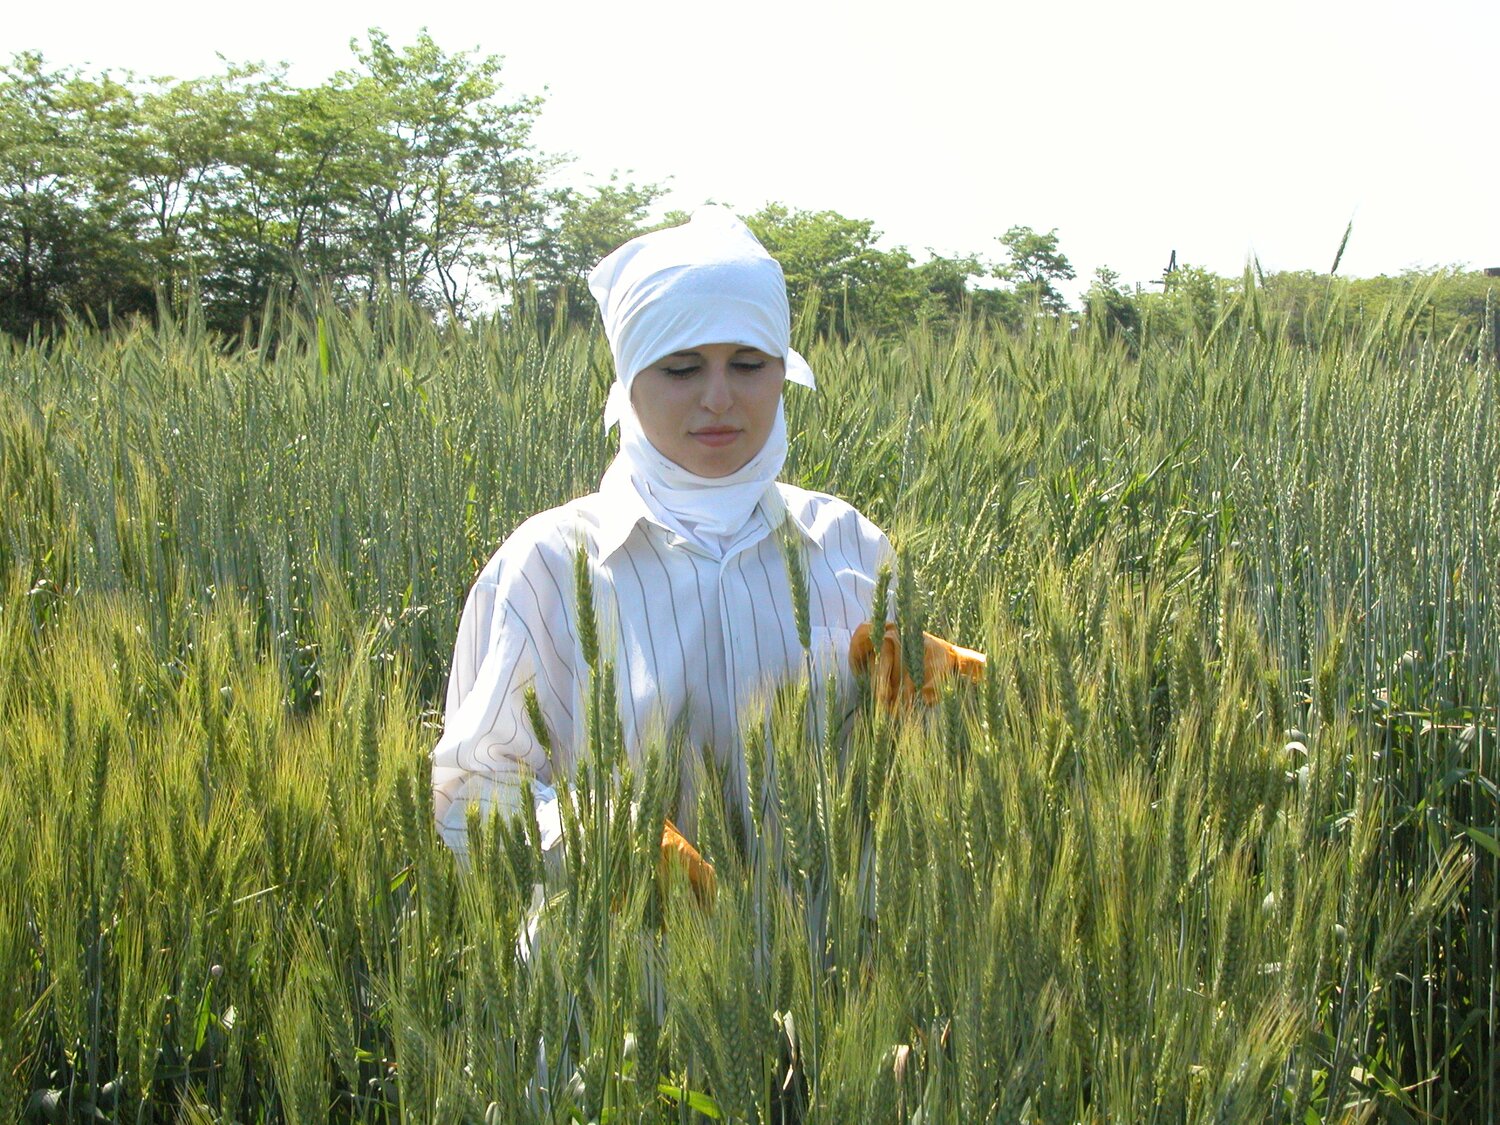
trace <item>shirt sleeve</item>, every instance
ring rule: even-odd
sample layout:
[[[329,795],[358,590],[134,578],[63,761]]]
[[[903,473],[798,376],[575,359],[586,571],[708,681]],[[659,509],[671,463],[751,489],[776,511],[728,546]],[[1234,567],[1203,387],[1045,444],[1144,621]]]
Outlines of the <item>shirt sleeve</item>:
[[[561,836],[553,778],[554,764],[535,730],[526,703],[528,689],[535,691],[547,735],[557,753],[571,753],[574,706],[574,643],[569,611],[556,571],[544,552],[516,550],[508,543],[479,577],[468,595],[458,630],[447,693],[444,732],[431,754],[434,812],[439,834],[461,860],[467,856],[467,817],[470,806],[477,806],[481,818],[514,816],[520,811],[523,780],[531,778],[543,848],[552,848]]]

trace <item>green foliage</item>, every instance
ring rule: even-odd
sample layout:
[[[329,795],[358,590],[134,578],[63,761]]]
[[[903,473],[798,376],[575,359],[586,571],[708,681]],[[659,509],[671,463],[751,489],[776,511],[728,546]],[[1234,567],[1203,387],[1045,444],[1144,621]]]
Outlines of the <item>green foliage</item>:
[[[1141,311],[1131,294],[1121,287],[1119,274],[1107,267],[1101,267],[1096,270],[1095,278],[1084,298],[1086,321],[1111,337],[1119,337],[1138,345],[1141,326]]]
[[[48,70],[39,54],[26,51],[0,67],[0,330],[23,335],[35,325],[55,322],[70,305],[133,312],[150,305],[151,275],[135,255],[128,225],[122,224],[118,177],[114,165],[115,137],[129,101],[125,90],[110,79],[88,80],[73,70]]]
[[[555,192],[556,212],[538,243],[531,248],[533,261],[528,279],[538,297],[536,312],[542,323],[550,323],[559,311],[574,323],[592,324],[597,308],[588,294],[587,277],[592,268],[610,252],[650,226],[647,213],[665,189],[620,182],[612,177],[609,182],[585,189],[563,188]]]
[[[1205,340],[1211,335],[1222,317],[1230,314],[1233,298],[1246,292],[1239,283],[1222,278],[1205,269],[1188,264],[1182,264],[1166,274],[1161,293],[1143,293],[1137,299],[1138,315],[1143,325],[1142,330],[1159,339],[1184,342]]]
[[[534,225],[525,207],[539,192],[549,164],[529,152],[529,132],[541,105],[538,97],[507,104],[498,101],[500,61],[495,55],[472,61],[464,54],[447,54],[424,32],[411,47],[397,50],[380,31],[371,30],[366,49],[354,51],[363,72],[340,77],[359,103],[379,121],[378,176],[363,193],[355,217],[355,237],[373,246],[376,270],[373,282],[392,292],[434,298],[451,311],[465,304],[467,278],[489,264],[487,248],[499,242],[508,248],[506,267],[513,278],[518,272],[519,247]]]
[[[919,266],[904,246],[882,251],[875,245],[881,236],[871,220],[849,218],[833,211],[804,211],[773,203],[746,217],[747,224],[783,268],[794,316],[805,332],[831,333],[848,339],[856,330],[893,330],[922,320],[948,320],[965,309],[972,299],[967,283],[987,270],[974,256],[943,257],[935,254]]]
[[[770,204],[745,220],[765,247],[782,265],[794,314],[810,326],[848,336],[856,324],[876,328],[893,326],[915,311],[916,293],[909,286],[912,259],[904,249],[883,252],[874,245],[880,234],[869,220],[847,218],[833,211],[812,212],[793,210],[781,204]]]
[[[1340,278],[1303,272],[1290,272],[1267,276],[1264,285],[1269,298],[1286,319],[1290,337],[1300,343],[1315,343],[1328,333],[1345,331],[1352,326],[1372,323],[1387,310],[1416,302],[1411,308],[1412,329],[1420,338],[1434,342],[1450,342],[1477,355],[1500,361],[1500,278],[1449,268],[1429,271],[1410,271],[1397,277]]]
[[[1116,276],[1100,276],[1085,298],[1088,317],[1101,325],[1134,325],[1125,335],[1148,337],[1165,346],[1196,346],[1216,335],[1248,329],[1282,338],[1292,346],[1339,349],[1354,335],[1398,351],[1420,345],[1443,346],[1469,358],[1500,359],[1500,281],[1481,273],[1447,269],[1407,273],[1398,277],[1346,278],[1303,271],[1263,275],[1249,267],[1239,279],[1224,279],[1199,266],[1180,265],[1165,276],[1160,292],[1121,290]]]
[[[157,309],[156,287],[176,310],[200,303],[210,327],[232,336],[259,319],[270,301],[313,284],[348,300],[395,294],[434,313],[467,314],[496,299],[518,300],[534,287],[548,294],[577,275],[579,260],[603,241],[631,236],[658,188],[612,185],[586,193],[556,189],[550,180],[562,161],[537,151],[530,138],[542,99],[503,97],[499,57],[444,52],[427,33],[399,48],[377,29],[354,48],[354,66],[311,88],[292,87],[281,70],[230,64],[221,75],[176,81],[87,79],[72,71],[48,71],[37,54],[18,54],[0,73],[0,267],[0,328],[17,334],[54,328],[70,313],[98,317]]]
[[[143,1120],[900,1120],[1486,1120],[1495,1116],[1496,771],[1500,439],[1495,368],[1419,335],[1421,300],[1299,348],[1251,280],[1227,295],[1203,337],[1126,339],[1043,318],[1017,337],[971,321],[811,343],[819,393],[789,392],[790,479],[848,497],[890,530],[902,553],[900,613],[990,654],[984,687],[953,692],[932,712],[885,716],[855,689],[846,732],[823,730],[822,684],[786,684],[745,742],[756,817],[701,799],[696,838],[720,876],[716,908],[701,914],[685,886],[657,880],[656,837],[680,768],[705,768],[670,742],[623,761],[608,660],[592,669],[590,747],[565,803],[564,856],[544,860],[532,820],[473,824],[470,868],[459,871],[432,829],[426,769],[459,601],[479,562],[529,513],[595,486],[609,451],[598,421],[609,367],[596,333],[517,319],[441,327],[407,304],[272,314],[273,347],[225,346],[193,318],[108,335],[76,326],[42,346],[0,345],[0,821],[0,1117]],[[534,951],[518,958],[517,937],[537,909]]]
[[[1035,305],[1050,313],[1060,313],[1067,309],[1066,301],[1056,286],[1057,281],[1071,280],[1076,276],[1073,267],[1060,249],[1056,229],[1041,235],[1028,226],[1015,225],[998,238],[1007,251],[1009,261],[997,267],[996,275],[1013,283],[1017,294],[1024,307]]]
[[[373,28],[364,44],[353,43],[354,65],[314,87],[293,87],[282,70],[230,64],[221,75],[180,80],[118,81],[47,69],[37,54],[19,54],[0,73],[0,153],[0,328],[18,335],[56,329],[70,314],[106,320],[114,313],[200,308],[209,328],[230,337],[257,327],[270,304],[317,289],[347,302],[396,296],[437,316],[463,317],[497,302],[541,323],[588,320],[585,274],[609,250],[650,226],[648,215],[664,189],[612,179],[589,187],[557,186],[561,159],[539,152],[530,139],[542,99],[504,97],[499,58],[446,52],[426,33],[402,48]],[[969,289],[989,268],[975,256],[931,256],[919,266],[903,247],[883,251],[871,221],[771,204],[748,220],[783,265],[804,332],[838,334],[954,319],[973,307],[1019,319],[1013,293]]]

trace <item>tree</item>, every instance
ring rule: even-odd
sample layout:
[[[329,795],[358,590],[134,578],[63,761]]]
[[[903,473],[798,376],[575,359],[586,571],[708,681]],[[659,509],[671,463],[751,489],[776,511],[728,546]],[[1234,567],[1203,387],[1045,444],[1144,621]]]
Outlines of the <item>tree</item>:
[[[1141,318],[1139,309],[1131,294],[1120,285],[1120,275],[1105,265],[1096,270],[1094,280],[1084,297],[1085,312],[1089,323],[1099,328],[1106,336],[1122,336],[1133,345],[1138,341]]]
[[[1067,310],[1067,303],[1054,283],[1075,278],[1075,270],[1059,249],[1056,228],[1041,235],[1028,226],[1016,225],[997,238],[1005,247],[1011,260],[997,268],[996,275],[1014,284],[1018,295],[1028,304],[1034,302],[1047,312],[1056,314]]]
[[[929,319],[940,320],[950,318],[966,308],[994,313],[997,290],[974,290],[970,285],[972,279],[992,275],[994,268],[974,255],[941,256],[929,249],[930,258],[913,269],[922,294],[921,314]]]
[[[922,288],[912,269],[913,259],[903,246],[885,252],[874,245],[880,234],[869,220],[851,219],[830,210],[816,212],[790,209],[782,204],[770,204],[746,218],[747,224],[784,269],[793,316],[812,315],[817,328],[847,336],[858,326],[878,330],[915,318],[922,303]]]
[[[380,287],[367,245],[361,237],[361,211],[369,194],[379,187],[388,169],[385,106],[368,100],[350,83],[333,82],[307,89],[291,88],[278,73],[267,75],[244,91],[240,126],[228,150],[233,172],[213,199],[211,219],[198,233],[199,249],[211,263],[200,283],[213,323],[231,332],[245,317],[255,317],[273,289],[292,294],[306,278],[340,295],[367,295]]]
[[[466,53],[447,54],[424,32],[413,46],[397,50],[378,29],[370,30],[367,48],[354,50],[366,74],[339,76],[363,102],[378,109],[382,126],[374,153],[381,174],[361,192],[354,223],[374,254],[372,284],[456,311],[468,301],[470,283],[483,275],[497,245],[504,248],[513,279],[539,214],[535,197],[550,166],[530,149],[530,133],[542,101],[534,97],[505,103],[498,100],[500,60],[496,55],[471,60]]]
[[[23,52],[0,68],[0,329],[19,334],[56,325],[68,311],[134,311],[150,304],[149,275],[136,251],[132,216],[121,190],[123,180],[111,163],[114,139],[129,111],[124,88],[107,78],[88,81],[75,70],[49,70],[39,52]]]
[[[195,273],[196,234],[212,222],[212,205],[232,176],[230,138],[243,131],[234,71],[229,76],[186,80],[141,95],[133,108],[129,139],[119,146],[117,164],[131,177],[150,239],[150,251],[160,278],[170,281],[180,274]]]
[[[1204,339],[1212,332],[1227,301],[1237,290],[1237,284],[1204,268],[1182,263],[1167,276],[1159,301],[1166,314],[1167,325],[1153,322],[1153,332],[1165,326],[1176,331],[1183,340]]]
[[[536,315],[549,322],[560,308],[572,320],[589,320],[595,313],[587,297],[587,275],[596,263],[615,248],[647,229],[647,213],[666,190],[660,186],[623,183],[612,176],[608,182],[585,189],[561,188],[551,194],[552,213],[544,222],[541,239],[531,248],[531,260],[525,275],[537,294]]]

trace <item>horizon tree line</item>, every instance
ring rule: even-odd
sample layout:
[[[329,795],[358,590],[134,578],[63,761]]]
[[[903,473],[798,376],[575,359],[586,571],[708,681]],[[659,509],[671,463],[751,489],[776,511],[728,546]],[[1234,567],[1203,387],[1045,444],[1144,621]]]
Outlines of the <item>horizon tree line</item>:
[[[562,182],[568,159],[539,150],[531,134],[544,100],[504,90],[500,57],[446,52],[425,32],[404,48],[373,28],[351,44],[352,64],[315,86],[295,86],[282,65],[226,63],[223,73],[190,79],[150,79],[48,65],[38,51],[22,51],[0,66],[0,330],[21,338],[57,331],[72,317],[103,324],[157,312],[160,301],[195,303],[210,328],[233,338],[254,325],[271,302],[319,288],[347,302],[395,296],[460,321],[496,309],[524,308],[539,319],[591,317],[584,279],[591,265],[630,236],[682,217],[680,211],[652,220],[666,187],[612,176],[581,186]],[[813,331],[843,335],[974,313],[1018,329],[1029,316],[1071,313],[1058,284],[1076,277],[1056,235],[1015,224],[996,238],[1005,257],[929,252],[921,262],[907,248],[881,249],[874,221],[773,203],[743,217],[785,268],[792,305]],[[1101,267],[1082,301],[1084,316],[1128,337],[1154,316],[1177,332],[1201,331],[1242,283],[1186,266],[1169,275],[1161,292],[1121,285],[1118,274]],[[1495,330],[1495,280],[1448,271],[1462,283],[1445,291],[1431,330]],[[1311,275],[1279,274],[1259,281],[1287,292],[1287,309],[1306,320],[1329,293]]]

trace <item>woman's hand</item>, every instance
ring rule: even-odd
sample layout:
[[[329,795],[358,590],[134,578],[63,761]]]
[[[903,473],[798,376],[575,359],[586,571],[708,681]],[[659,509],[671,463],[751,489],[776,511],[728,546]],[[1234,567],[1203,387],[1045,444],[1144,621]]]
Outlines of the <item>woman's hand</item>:
[[[681,834],[671,820],[666,820],[663,827],[659,875],[664,881],[667,877],[669,865],[674,863],[684,871],[700,905],[709,907],[713,904],[716,892],[716,876],[713,868]]]
[[[975,682],[984,678],[986,654],[959,646],[924,632],[923,682],[919,689],[915,686],[900,657],[899,637],[895,625],[888,623],[878,652],[873,642],[870,623],[862,623],[855,630],[851,640],[849,656],[852,669],[859,674],[871,672],[877,703],[888,710],[899,704],[909,704],[919,690],[924,704],[931,705],[938,700],[938,686],[947,676],[956,674]]]

